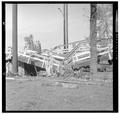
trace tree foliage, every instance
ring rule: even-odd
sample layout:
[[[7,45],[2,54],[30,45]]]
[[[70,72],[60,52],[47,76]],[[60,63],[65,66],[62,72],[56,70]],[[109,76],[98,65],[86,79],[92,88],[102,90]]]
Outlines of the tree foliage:
[[[113,8],[111,4],[98,4],[97,7],[97,38],[112,38],[113,30],[112,32],[113,24]]]

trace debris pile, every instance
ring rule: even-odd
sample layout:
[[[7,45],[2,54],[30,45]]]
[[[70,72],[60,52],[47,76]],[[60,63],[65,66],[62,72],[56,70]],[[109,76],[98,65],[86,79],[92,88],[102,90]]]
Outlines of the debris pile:
[[[37,45],[33,40],[33,36],[32,35],[29,37],[25,37],[25,46],[24,51],[23,53],[19,52],[18,55],[18,59],[19,65],[18,69],[19,71],[19,75],[24,76],[24,75],[39,76],[51,76],[68,78],[75,77],[73,78],[85,79],[89,79],[90,77],[90,48],[89,43],[87,40],[70,43],[69,44],[70,50],[69,48],[65,54],[63,49],[64,45],[57,46],[54,48],[50,50],[46,49],[42,50],[41,47],[41,45],[39,41],[37,41]],[[105,72],[112,71],[112,67],[107,63],[111,63],[111,60],[110,60],[112,57],[111,52],[112,54],[112,47],[107,46],[98,45],[98,71],[101,72]],[[6,64],[7,69],[8,67],[12,62],[12,51],[9,50],[6,61],[7,65]],[[108,61],[105,66],[103,63],[104,61]],[[10,71],[10,69],[6,71]]]

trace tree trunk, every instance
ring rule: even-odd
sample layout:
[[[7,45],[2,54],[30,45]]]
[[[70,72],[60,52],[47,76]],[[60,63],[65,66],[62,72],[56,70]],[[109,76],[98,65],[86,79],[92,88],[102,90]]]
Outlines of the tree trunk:
[[[97,13],[97,5],[95,4],[91,4],[90,8],[91,6],[91,13],[90,17],[91,15],[90,20],[90,45],[91,49],[90,47],[91,57],[90,66],[91,78],[94,79],[96,78],[97,74],[97,48],[96,43],[97,39],[96,41],[97,35],[96,27]]]

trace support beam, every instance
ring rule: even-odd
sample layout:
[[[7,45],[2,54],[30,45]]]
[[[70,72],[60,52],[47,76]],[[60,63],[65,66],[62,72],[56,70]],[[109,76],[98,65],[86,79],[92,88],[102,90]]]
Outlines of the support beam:
[[[90,67],[91,74],[92,78],[91,76],[92,79],[96,78],[97,74],[97,48],[96,44],[97,38],[96,23],[97,17],[97,4],[91,4],[90,6],[91,10],[90,19],[90,45],[91,49],[90,47],[91,58],[91,62]]]
[[[68,4],[64,4],[64,9],[63,7],[64,13],[64,49],[68,49]]]
[[[12,51],[13,59],[12,60],[13,66],[12,71],[13,69],[13,74],[15,74],[15,76],[18,72],[18,54],[17,50],[18,52],[17,39],[17,4],[13,4],[12,7]]]

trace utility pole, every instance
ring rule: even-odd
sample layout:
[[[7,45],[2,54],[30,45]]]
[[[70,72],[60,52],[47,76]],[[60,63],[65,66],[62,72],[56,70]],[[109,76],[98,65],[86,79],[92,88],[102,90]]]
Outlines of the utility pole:
[[[97,4],[91,4],[90,6],[91,10],[90,19],[90,49],[91,57],[90,66],[90,70],[92,78],[93,80],[97,75],[97,44],[96,46],[97,36],[96,26],[97,14]]]
[[[12,46],[13,50],[12,53],[13,57],[12,62],[13,66],[12,69],[13,71],[12,70],[13,74],[17,75],[18,71],[18,54],[17,50],[18,52],[17,41],[17,4],[13,4],[12,7]]]
[[[64,21],[63,19],[64,23],[64,27],[63,25],[64,29],[63,27],[64,33],[64,49],[66,49],[67,51],[68,47],[68,4],[64,4],[63,10],[64,12]]]

